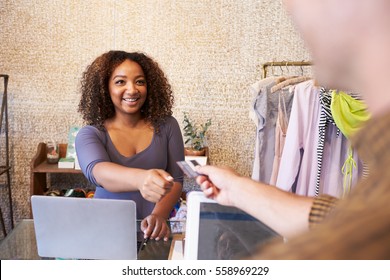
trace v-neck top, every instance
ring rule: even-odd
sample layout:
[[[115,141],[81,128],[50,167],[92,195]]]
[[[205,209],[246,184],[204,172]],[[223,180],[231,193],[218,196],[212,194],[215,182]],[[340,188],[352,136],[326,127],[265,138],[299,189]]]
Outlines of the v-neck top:
[[[183,173],[175,162],[184,160],[184,147],[182,135],[177,120],[173,117],[168,117],[160,127],[159,133],[154,133],[151,143],[146,149],[129,157],[123,156],[115,147],[106,129],[100,130],[94,126],[89,125],[81,128],[76,137],[76,149],[77,155],[82,172],[91,183],[96,186],[95,198],[123,199],[136,201],[137,207],[137,218],[142,219],[149,215],[152,211],[155,204],[145,200],[139,191],[123,192],[110,192],[99,185],[93,175],[92,171],[95,165],[100,162],[112,162],[124,166],[132,168],[149,169],[162,169],[166,171],[173,177],[175,182],[183,183]]]

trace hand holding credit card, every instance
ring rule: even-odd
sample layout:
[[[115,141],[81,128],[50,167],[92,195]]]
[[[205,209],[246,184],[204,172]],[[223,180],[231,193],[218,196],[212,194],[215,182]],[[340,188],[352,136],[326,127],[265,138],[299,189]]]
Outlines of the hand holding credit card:
[[[199,174],[199,173],[195,171],[195,167],[199,165],[201,165],[195,160],[187,160],[185,161],[177,161],[177,163],[187,177],[192,178],[196,178],[196,177],[201,175],[207,177],[208,179],[208,176],[207,175]],[[219,193],[219,191],[217,187],[210,181],[210,186],[212,189],[213,196],[218,195]]]
[[[191,178],[195,178],[200,175],[200,174],[195,171],[195,166],[199,165],[199,163],[195,160],[189,160],[187,161],[178,161],[177,163],[187,177]]]

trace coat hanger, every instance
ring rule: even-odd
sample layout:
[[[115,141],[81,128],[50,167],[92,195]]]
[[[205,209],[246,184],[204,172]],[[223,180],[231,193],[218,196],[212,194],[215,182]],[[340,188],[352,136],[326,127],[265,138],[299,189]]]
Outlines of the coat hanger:
[[[296,76],[281,82],[275,85],[271,88],[271,93],[277,92],[278,91],[285,87],[303,82],[311,79],[310,77],[304,76]]]

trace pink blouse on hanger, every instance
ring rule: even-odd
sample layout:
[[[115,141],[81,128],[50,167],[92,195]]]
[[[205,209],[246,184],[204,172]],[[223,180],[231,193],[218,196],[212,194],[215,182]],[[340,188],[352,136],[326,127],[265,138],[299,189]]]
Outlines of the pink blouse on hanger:
[[[283,152],[288,125],[288,119],[285,101],[283,91],[279,91],[279,92],[274,94],[278,94],[279,101],[278,106],[278,115],[276,123],[275,132],[275,153],[272,172],[269,184],[271,185],[275,185],[278,177],[280,163]],[[289,87],[291,88],[287,89],[293,91],[293,87]]]

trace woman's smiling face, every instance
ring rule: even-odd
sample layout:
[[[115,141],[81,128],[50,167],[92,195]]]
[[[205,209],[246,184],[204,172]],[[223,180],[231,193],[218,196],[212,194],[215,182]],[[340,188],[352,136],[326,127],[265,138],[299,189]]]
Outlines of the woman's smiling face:
[[[147,94],[147,85],[144,73],[140,65],[133,61],[127,59],[114,69],[109,81],[109,90],[111,98],[115,108],[116,114],[125,114],[138,115],[141,113],[141,109],[146,100]]]

